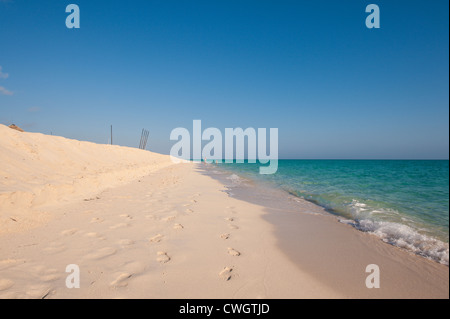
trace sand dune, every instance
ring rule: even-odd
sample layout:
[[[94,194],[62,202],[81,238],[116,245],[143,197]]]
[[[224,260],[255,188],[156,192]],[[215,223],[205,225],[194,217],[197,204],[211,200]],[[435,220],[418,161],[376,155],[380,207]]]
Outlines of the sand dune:
[[[158,154],[133,148],[107,145],[102,145],[35,133],[21,132],[0,124],[0,197],[0,233],[6,233],[26,230],[40,225],[49,218],[45,207],[60,202],[82,199],[91,200],[90,195],[109,187],[117,186],[148,174],[153,171],[172,164],[168,156]]]

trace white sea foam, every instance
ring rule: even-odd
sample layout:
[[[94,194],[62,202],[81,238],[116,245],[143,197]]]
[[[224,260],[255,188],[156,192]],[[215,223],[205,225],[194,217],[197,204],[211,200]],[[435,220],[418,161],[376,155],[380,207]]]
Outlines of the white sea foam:
[[[411,226],[392,221],[379,220],[379,215],[395,217],[401,220],[405,220],[396,211],[389,209],[384,210],[380,209],[372,210],[368,209],[366,204],[354,200],[349,206],[352,210],[354,220],[344,219],[340,219],[340,222],[351,225],[362,231],[371,233],[379,237],[385,242],[413,252],[424,257],[431,259],[449,266],[449,244],[435,238],[419,233],[420,228],[414,228]]]
[[[226,178],[226,179],[231,180],[233,184],[241,184],[244,180],[242,178],[235,174],[233,174],[227,177]]]

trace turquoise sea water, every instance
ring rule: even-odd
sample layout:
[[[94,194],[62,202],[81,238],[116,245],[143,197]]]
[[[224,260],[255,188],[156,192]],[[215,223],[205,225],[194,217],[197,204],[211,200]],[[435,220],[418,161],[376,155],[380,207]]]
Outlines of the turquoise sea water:
[[[307,199],[327,208],[330,212],[338,216],[340,221],[349,224],[362,231],[373,233],[386,242],[414,252],[423,256],[448,265],[449,213],[449,161],[389,160],[280,160],[277,173],[272,175],[259,175],[257,164],[223,164],[219,166],[241,177],[257,181],[264,181],[299,197]]]

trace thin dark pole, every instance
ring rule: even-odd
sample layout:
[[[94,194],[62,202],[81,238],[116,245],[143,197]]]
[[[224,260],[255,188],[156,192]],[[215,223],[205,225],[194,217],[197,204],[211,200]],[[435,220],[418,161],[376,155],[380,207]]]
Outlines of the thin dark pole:
[[[145,145],[146,148],[148,140],[149,135],[149,131],[147,131],[147,137]]]
[[[146,135],[146,130],[144,130],[144,134],[143,139],[142,149],[145,149],[145,145]]]
[[[146,147],[149,134],[149,131],[146,131],[146,133],[144,145],[143,149],[147,148]]]
[[[143,139],[142,149],[145,149],[146,138],[147,132],[148,131],[144,130],[144,134]]]
[[[144,149],[145,139],[146,132],[144,128],[143,134],[143,138],[142,142],[141,149]]]
[[[111,124],[111,145],[113,145],[113,129]]]
[[[142,129],[141,134],[140,142],[139,145],[139,149],[143,148],[142,147],[142,145],[143,139],[144,129]]]

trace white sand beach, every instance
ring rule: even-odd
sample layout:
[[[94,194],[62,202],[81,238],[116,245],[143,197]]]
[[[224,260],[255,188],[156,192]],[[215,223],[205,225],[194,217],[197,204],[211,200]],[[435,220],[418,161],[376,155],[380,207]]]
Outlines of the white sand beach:
[[[35,133],[18,132],[0,124],[0,298],[449,298],[449,268],[384,243],[377,238],[340,223],[320,207],[306,201],[298,203],[299,210],[276,208],[228,196],[221,182],[205,174],[200,163],[173,164],[168,156],[126,147],[102,145]],[[368,289],[365,284],[366,268],[370,263],[380,266],[381,288]],[[80,270],[80,288],[66,288],[66,266],[77,264]]]

